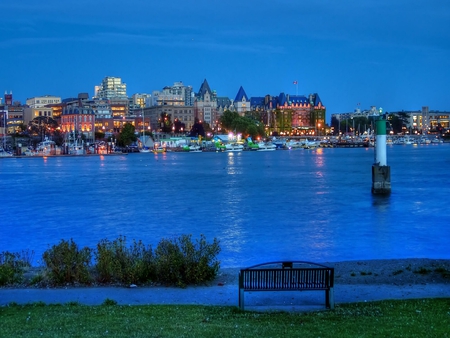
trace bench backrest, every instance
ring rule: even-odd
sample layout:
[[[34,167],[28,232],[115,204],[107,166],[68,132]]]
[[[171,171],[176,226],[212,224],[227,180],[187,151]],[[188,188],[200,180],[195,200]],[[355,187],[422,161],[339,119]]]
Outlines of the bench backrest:
[[[328,290],[334,286],[334,268],[322,266],[316,267],[302,267],[296,268],[291,264],[287,264],[283,262],[282,268],[257,268],[253,267],[240,270],[239,279],[239,288],[250,291],[277,290]]]

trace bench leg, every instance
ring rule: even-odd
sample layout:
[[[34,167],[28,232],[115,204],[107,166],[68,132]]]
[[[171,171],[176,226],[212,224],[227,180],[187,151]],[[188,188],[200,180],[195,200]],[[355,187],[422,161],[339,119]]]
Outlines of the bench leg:
[[[326,304],[326,308],[333,309],[334,309],[334,289],[332,286],[330,289],[325,291],[326,294],[325,299]]]
[[[242,310],[244,310],[244,289],[239,289],[239,308]]]

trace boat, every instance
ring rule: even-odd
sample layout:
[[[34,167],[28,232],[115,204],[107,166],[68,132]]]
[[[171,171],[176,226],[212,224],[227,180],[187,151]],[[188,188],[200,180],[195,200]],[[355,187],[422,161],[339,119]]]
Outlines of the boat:
[[[14,156],[10,153],[12,152],[9,152],[0,147],[0,157],[9,157]]]
[[[437,137],[432,139],[431,138],[431,143],[436,144],[443,143],[443,141]]]
[[[45,137],[45,139],[37,145],[36,150],[37,155],[43,156],[54,155],[56,152],[56,143],[53,141],[48,139],[48,137]]]
[[[318,147],[319,144],[318,143],[314,141],[310,141],[307,139],[305,139],[305,140],[301,142],[301,147],[305,149],[312,149]]]
[[[84,150],[82,145],[77,144],[77,142],[68,145],[68,154],[71,155],[82,155],[84,154]]]
[[[224,150],[226,150],[226,146],[221,143],[222,142],[216,141],[214,144],[216,152],[226,151]]]
[[[187,152],[202,152],[202,150],[200,146],[198,145],[187,145],[183,147],[183,150]]]
[[[432,141],[428,138],[424,136],[422,136],[419,141],[420,144],[430,144],[431,142]]]
[[[274,144],[270,143],[259,142],[257,151],[275,151],[277,147]]]
[[[149,148],[151,147],[146,146],[146,139],[144,131],[145,129],[145,119],[144,110],[142,109],[143,124],[142,129],[142,139],[138,139],[140,145],[138,149],[140,153],[149,153],[153,151],[155,151]]]
[[[301,143],[295,140],[292,139],[290,140],[285,143],[285,147],[288,149],[294,149],[299,148],[301,147]]]
[[[275,137],[273,137],[272,142],[276,147],[276,149],[285,149],[286,147],[286,140],[284,139],[278,139]]]
[[[142,153],[150,153],[151,151],[149,147],[144,146],[140,148],[139,147],[139,152]]]
[[[244,148],[242,144],[236,143],[229,143],[225,145],[225,150],[228,152],[238,152],[243,151]]]
[[[247,140],[247,146],[248,150],[258,150],[258,144],[253,142],[251,137],[248,137]]]
[[[156,154],[159,153],[164,153],[166,152],[166,148],[162,146],[155,146],[153,150],[151,151]]]

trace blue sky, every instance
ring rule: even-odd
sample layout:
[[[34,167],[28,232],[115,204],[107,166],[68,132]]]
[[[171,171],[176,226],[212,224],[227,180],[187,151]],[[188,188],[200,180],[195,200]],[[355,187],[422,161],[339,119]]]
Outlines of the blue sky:
[[[330,114],[353,111],[359,102],[361,108],[382,107],[386,111],[417,110],[426,105],[432,110],[450,110],[450,2],[446,0],[377,0],[343,1],[323,0],[306,1],[298,0],[209,0],[157,2],[153,1],[81,0],[21,0],[0,2],[0,91],[13,91],[14,99],[24,102],[26,98],[47,94],[70,98],[83,91],[92,96],[96,85],[106,76],[120,77],[127,85],[127,93],[150,93],[178,81],[193,87],[197,93],[204,78],[219,95],[234,98],[242,84],[248,96],[277,95],[281,92],[296,94],[297,88],[292,81],[298,80],[298,94],[318,93],[327,108],[328,121]]]

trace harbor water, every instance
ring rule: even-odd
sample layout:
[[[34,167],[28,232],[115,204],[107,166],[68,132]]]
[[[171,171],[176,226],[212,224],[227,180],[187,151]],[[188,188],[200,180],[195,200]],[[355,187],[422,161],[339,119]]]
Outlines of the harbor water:
[[[111,156],[16,158],[0,159],[0,252],[35,251],[34,263],[39,264],[43,252],[62,239],[72,239],[81,247],[86,246],[94,248],[101,239],[113,240],[122,234],[131,242],[133,238],[155,247],[162,238],[172,238],[191,233],[195,240],[203,233],[208,241],[218,238],[221,248],[219,258],[222,267],[242,267],[264,262],[283,260],[302,260],[320,262],[369,259],[408,258],[450,258],[449,185],[450,144],[387,146],[387,161],[391,168],[392,194],[387,197],[371,195],[371,168],[374,161],[374,148],[322,148],[260,152],[135,154]]]

